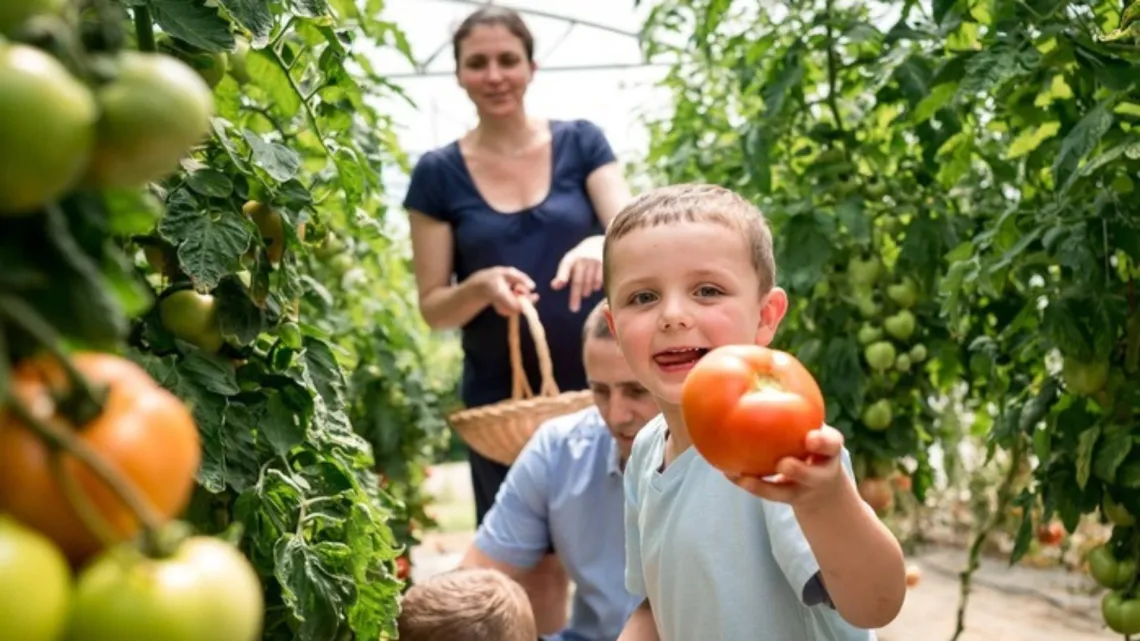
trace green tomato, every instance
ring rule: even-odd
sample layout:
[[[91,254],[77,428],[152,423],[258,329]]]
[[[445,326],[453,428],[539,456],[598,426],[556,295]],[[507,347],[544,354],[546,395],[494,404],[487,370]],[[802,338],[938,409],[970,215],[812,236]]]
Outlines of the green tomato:
[[[0,5],[0,33],[10,35],[14,34],[17,28],[30,18],[37,15],[57,14],[61,12],[66,4],[66,0],[1,0]]]
[[[1102,597],[1102,615],[1109,628],[1119,634],[1128,635],[1140,634],[1140,599],[1134,598],[1127,598],[1119,592],[1111,592]]]
[[[72,596],[70,569],[62,553],[48,538],[8,516],[0,515],[0,639],[7,641],[53,641],[59,638],[65,624]]]
[[[858,297],[856,301],[857,306],[862,317],[868,319],[878,318],[880,311],[880,306],[874,300],[870,294],[863,294]]]
[[[917,287],[913,279],[906,277],[900,283],[892,284],[887,287],[887,297],[903,308],[912,308],[917,301]]]
[[[912,363],[909,355],[904,353],[899,355],[896,359],[895,364],[896,369],[901,372],[909,372],[912,366]]]
[[[893,345],[887,341],[877,341],[867,346],[864,351],[864,356],[869,366],[873,369],[879,371],[884,371],[894,366],[896,358],[896,351]]]
[[[216,302],[212,295],[202,294],[190,289],[184,289],[163,297],[159,304],[159,312],[162,323],[172,335],[179,339],[194,345],[207,352],[217,352],[223,344],[223,338],[217,320]]]
[[[1135,517],[1129,512],[1127,508],[1117,502],[1106,492],[1104,495],[1102,503],[1102,512],[1109,521],[1114,524],[1123,527],[1132,527],[1135,523]]]
[[[219,539],[203,536],[187,539],[172,556],[160,559],[147,559],[129,544],[118,546],[98,557],[84,570],[78,581],[75,602],[64,641],[203,641],[254,641],[261,636],[264,613],[264,599],[259,577],[244,556],[233,546]]]
[[[1092,363],[1083,363],[1072,358],[1064,358],[1062,370],[1062,378],[1067,388],[1076,394],[1084,396],[1091,395],[1101,390],[1106,384],[1109,374],[1109,364],[1104,361]]]
[[[924,344],[916,344],[911,349],[909,353],[911,362],[920,363],[926,360],[927,356],[928,356],[927,349]]]
[[[854,286],[858,288],[866,288],[875,284],[879,277],[881,270],[881,263],[875,258],[871,258],[863,260],[858,257],[852,257],[849,261],[847,267],[848,280]]]
[[[857,335],[857,338],[860,344],[866,345],[882,339],[882,332],[881,328],[876,327],[864,322]]]
[[[1134,559],[1117,559],[1108,546],[1103,544],[1093,549],[1089,554],[1088,561],[1090,574],[1101,586],[1111,589],[1118,589],[1126,587],[1137,574],[1137,565]]]
[[[884,320],[883,326],[887,334],[898,340],[905,341],[913,335],[916,327],[916,320],[914,315],[908,310],[903,310]]]
[[[890,401],[886,399],[881,399],[864,408],[861,418],[863,423],[869,430],[876,431],[883,431],[889,427],[893,418],[893,413]]]

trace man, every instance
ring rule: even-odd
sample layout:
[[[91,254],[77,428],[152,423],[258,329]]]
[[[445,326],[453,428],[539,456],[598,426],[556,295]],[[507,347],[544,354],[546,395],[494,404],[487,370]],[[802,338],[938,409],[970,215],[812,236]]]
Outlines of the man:
[[[584,365],[596,405],[575,413],[550,420],[540,427],[516,460],[460,566],[494,568],[516,579],[523,577],[552,547],[576,586],[568,625],[562,632],[543,638],[547,641],[615,641],[627,619],[640,600],[629,595],[624,586],[625,565],[622,472],[637,432],[659,412],[654,400],[636,380],[613,338],[598,304],[585,323],[583,346]],[[539,604],[544,600],[531,594],[532,603]]]

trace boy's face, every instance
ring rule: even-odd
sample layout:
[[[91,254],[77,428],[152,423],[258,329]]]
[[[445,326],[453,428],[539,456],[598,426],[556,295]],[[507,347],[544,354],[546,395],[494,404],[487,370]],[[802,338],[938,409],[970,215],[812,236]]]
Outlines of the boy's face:
[[[635,375],[662,404],[679,405],[684,379],[697,360],[712,348],[732,344],[769,344],[788,305],[785,293],[777,287],[762,297],[758,277],[743,234],[715,221],[654,226],[635,230],[611,244],[609,256],[609,308],[606,313],[618,343]]]

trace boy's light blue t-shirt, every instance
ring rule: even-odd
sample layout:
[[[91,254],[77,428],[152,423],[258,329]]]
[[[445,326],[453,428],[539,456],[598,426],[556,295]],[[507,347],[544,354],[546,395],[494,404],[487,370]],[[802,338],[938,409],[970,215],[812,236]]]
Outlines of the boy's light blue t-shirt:
[[[661,641],[875,641],[875,632],[852,627],[830,606],[819,601],[818,564],[790,506],[760,499],[733,484],[691,447],[659,474],[664,455],[666,426],[660,414],[637,435],[625,473],[626,583],[629,593],[648,596]],[[846,473],[851,474],[849,455],[844,449],[843,460]]]

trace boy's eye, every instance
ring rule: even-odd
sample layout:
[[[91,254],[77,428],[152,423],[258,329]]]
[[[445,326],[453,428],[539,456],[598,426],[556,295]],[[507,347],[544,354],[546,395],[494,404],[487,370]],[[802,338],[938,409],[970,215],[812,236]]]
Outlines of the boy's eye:
[[[712,286],[703,286],[697,289],[698,295],[703,296],[707,296],[711,297],[720,295],[721,291],[717,288]]]
[[[651,292],[638,292],[629,297],[629,303],[636,305],[647,304],[654,301],[655,297]]]

